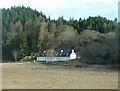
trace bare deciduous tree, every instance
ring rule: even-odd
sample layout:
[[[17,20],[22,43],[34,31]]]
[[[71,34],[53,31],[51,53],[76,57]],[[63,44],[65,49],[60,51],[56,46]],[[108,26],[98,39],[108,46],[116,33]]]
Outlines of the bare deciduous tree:
[[[13,50],[12,53],[14,57],[15,62],[17,62],[18,51],[17,50]]]

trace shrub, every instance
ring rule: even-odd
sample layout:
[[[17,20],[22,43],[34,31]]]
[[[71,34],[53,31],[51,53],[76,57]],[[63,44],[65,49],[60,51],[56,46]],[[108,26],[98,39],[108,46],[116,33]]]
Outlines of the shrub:
[[[108,59],[107,63],[118,63],[118,56],[119,58],[118,53],[118,37],[115,32],[111,32],[107,34],[106,37],[106,43],[108,47],[107,46],[107,50],[110,55],[109,59]]]
[[[82,47],[81,54],[81,58],[84,59],[85,63],[90,64],[104,64],[105,62],[105,58],[106,60],[109,56],[107,53],[105,46],[104,48],[103,45],[100,43],[94,42],[89,45],[83,48]]]
[[[105,35],[104,34],[105,38],[102,43],[100,42],[93,42],[88,45],[84,47],[82,47],[81,52],[81,58],[84,59],[85,63],[90,64],[107,64],[118,63],[118,39],[115,32],[110,32],[112,33],[109,33]]]
[[[23,61],[32,61],[31,58],[32,60],[31,56],[26,56],[22,59],[20,60]]]

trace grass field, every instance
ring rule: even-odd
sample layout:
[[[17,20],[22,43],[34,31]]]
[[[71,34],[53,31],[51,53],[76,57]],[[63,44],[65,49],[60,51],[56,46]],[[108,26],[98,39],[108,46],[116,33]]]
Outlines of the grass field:
[[[117,89],[118,87],[118,73],[117,71],[104,69],[100,70],[96,70],[85,68],[68,67],[62,66],[49,66],[43,65],[39,63],[2,63],[1,67],[2,65],[2,88],[7,89]]]

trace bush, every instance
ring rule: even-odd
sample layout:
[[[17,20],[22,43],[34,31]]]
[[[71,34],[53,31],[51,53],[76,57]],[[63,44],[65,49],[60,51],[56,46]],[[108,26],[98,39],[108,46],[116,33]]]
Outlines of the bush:
[[[23,61],[32,61],[31,58],[32,60],[31,56],[26,56],[22,59],[20,60]]]
[[[118,63],[118,38],[116,37],[116,33],[114,32],[110,32],[112,33],[109,33],[105,35],[104,34],[105,38],[102,43],[100,42],[93,42],[88,45],[84,47],[82,47],[81,52],[81,58],[86,62],[84,63],[91,64],[109,64]]]
[[[107,50],[110,55],[109,59],[108,59],[107,63],[112,63],[110,64],[114,63],[118,63],[118,56],[119,58],[118,53],[118,37],[115,32],[111,32],[107,34],[106,37],[106,43],[108,47],[107,46]]]
[[[81,58],[84,59],[85,63],[90,64],[104,64],[106,59],[108,59],[109,55],[108,55],[105,47],[102,47],[104,46],[100,43],[95,42],[93,43],[92,43],[89,45],[83,48],[82,47],[81,54]]]

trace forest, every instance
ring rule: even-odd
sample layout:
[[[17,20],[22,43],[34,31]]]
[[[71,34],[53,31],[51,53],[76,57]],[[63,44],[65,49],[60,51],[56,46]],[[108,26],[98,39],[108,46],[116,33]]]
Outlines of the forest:
[[[18,61],[22,59],[26,56],[30,56],[37,55],[38,52],[46,50],[46,51],[53,50],[62,50],[60,49],[66,50],[70,50],[74,49],[77,54],[77,56],[80,56],[82,61],[88,64],[110,64],[117,63],[119,58],[118,53],[118,41],[120,41],[118,37],[119,35],[118,28],[119,30],[118,24],[119,24],[116,17],[114,20],[110,20],[104,17],[98,16],[93,16],[95,17],[90,16],[86,19],[79,18],[79,20],[77,20],[72,17],[71,16],[69,20],[64,20],[64,16],[60,16],[57,20],[49,18],[51,16],[47,17],[41,12],[36,11],[38,10],[34,10],[29,7],[20,6],[16,7],[15,6],[8,9],[2,9],[2,58],[3,62],[7,60],[14,60],[14,55],[17,55],[17,59]]]

